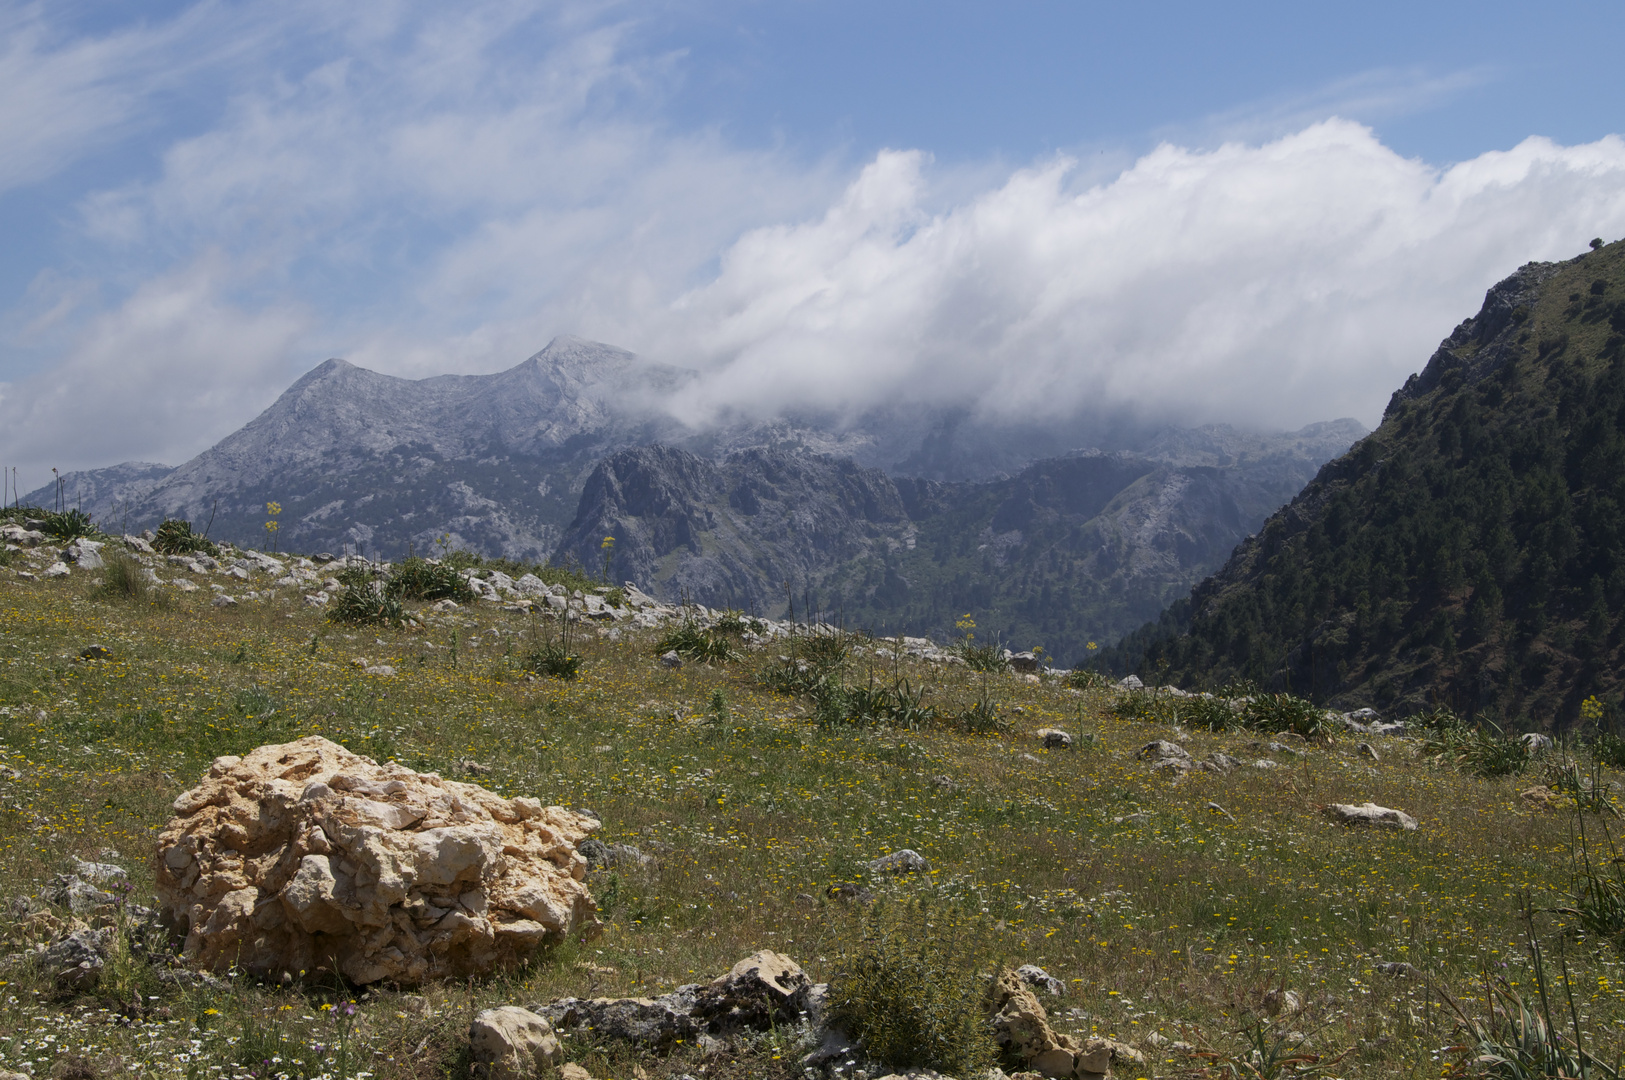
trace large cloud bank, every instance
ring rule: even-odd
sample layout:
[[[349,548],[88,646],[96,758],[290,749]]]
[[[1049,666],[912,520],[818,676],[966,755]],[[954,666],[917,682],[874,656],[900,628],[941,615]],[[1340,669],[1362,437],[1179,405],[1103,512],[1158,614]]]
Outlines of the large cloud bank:
[[[45,26],[45,9],[1,3],[0,68],[0,129],[18,149],[0,172],[0,208],[22,221],[0,269],[31,284],[0,302],[0,462],[21,466],[25,491],[49,472],[134,458],[179,463],[250,419],[296,377],[331,355],[402,376],[501,370],[566,332],[608,341],[706,374],[673,408],[689,419],[810,407],[850,412],[897,403],[963,404],[1008,419],[1122,411],[1170,422],[1225,421],[1277,429],[1349,414],[1372,424],[1390,393],[1494,282],[1527,260],[1572,257],[1592,238],[1625,235],[1625,145],[1618,137],[1567,147],[1539,138],[1442,169],[1400,156],[1363,125],[1332,118],[1279,138],[1196,149],[1164,144],[1107,178],[1063,156],[1016,167],[935,164],[926,150],[888,150],[851,163],[790,148],[732,146],[722,131],[674,124],[661,109],[682,60],[644,47],[613,6],[492,0],[454,9],[408,1],[354,12],[301,0],[274,8],[200,4],[175,20],[93,38]],[[19,274],[21,244],[40,229],[33,205],[48,206],[59,235]],[[124,168],[125,137],[147,156]],[[191,101],[183,121],[167,122],[176,99]]]
[[[1278,428],[1348,414],[1374,424],[1388,396],[1456,321],[1473,313],[1485,287],[1526,260],[1571,257],[1596,235],[1617,239],[1625,229],[1625,143],[1614,136],[1588,146],[1562,147],[1540,138],[1442,170],[1396,156],[1362,126],[1334,119],[1262,146],[1228,145],[1207,153],[1162,145],[1110,182],[1072,191],[1066,158],[1020,170],[997,188],[941,212],[923,208],[925,158],[914,152],[884,152],[853,182],[840,201],[814,222],[753,230],[728,249],[715,279],[674,303],[663,336],[674,356],[714,373],[681,407],[700,417],[719,407],[769,411],[806,404],[854,409],[891,401],[973,403],[994,417],[1061,416],[1099,408]]]

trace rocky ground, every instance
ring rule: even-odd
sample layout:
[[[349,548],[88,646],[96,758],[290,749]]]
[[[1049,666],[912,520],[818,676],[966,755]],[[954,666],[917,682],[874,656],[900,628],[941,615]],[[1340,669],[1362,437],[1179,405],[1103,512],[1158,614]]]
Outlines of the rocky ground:
[[[144,537],[116,540],[162,583],[138,603],[99,589],[110,549],[50,542],[19,525],[0,585],[0,877],[7,881],[0,1068],[35,1076],[469,1076],[505,1061],[572,1078],[874,1077],[901,1073],[832,1020],[831,998],[876,944],[927,955],[933,976],[895,995],[901,1014],[959,970],[979,980],[971,1008],[1005,1075],[1232,1075],[1260,1038],[1331,1077],[1471,1075],[1472,1060],[1442,1049],[1462,1041],[1462,1018],[1488,1016],[1482,973],[1500,974],[1506,993],[1530,993],[1537,941],[1557,965],[1587,1046],[1619,1047],[1625,1027],[1625,974],[1614,946],[1574,925],[1578,820],[1597,836],[1619,802],[1616,773],[1599,765],[1591,787],[1566,785],[1564,768],[1594,766],[1563,746],[1532,746],[1511,775],[1486,781],[1461,770],[1423,736],[1368,713],[1327,718],[1312,737],[1194,723],[1217,700],[1164,687],[1078,685],[1027,655],[1002,672],[971,671],[955,651],[924,640],[842,638],[849,685],[922,687],[936,712],[912,725],[818,723],[811,700],[762,685],[782,655],[807,655],[831,631],[657,603],[637,591],[485,573],[470,604],[410,604],[400,627],[331,624],[336,562],[234,550],[177,564],[143,550]],[[391,968],[318,971],[291,954],[322,936],[400,951]],[[662,654],[661,638],[681,626],[731,629],[732,654],[709,662]],[[511,870],[579,883],[592,907],[549,927],[544,903]],[[296,779],[270,775],[261,746],[278,762],[309,739],[353,754]],[[527,658],[572,626],[581,673],[567,681],[536,674]],[[474,964],[450,976],[412,964],[414,947]],[[285,965],[256,954],[258,938],[291,952]],[[382,887],[386,862],[400,880],[398,901]]]

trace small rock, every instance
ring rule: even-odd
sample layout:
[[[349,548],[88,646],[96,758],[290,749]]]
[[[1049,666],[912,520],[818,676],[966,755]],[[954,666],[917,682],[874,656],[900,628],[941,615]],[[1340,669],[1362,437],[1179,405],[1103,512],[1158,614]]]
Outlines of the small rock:
[[[1407,978],[1419,976],[1420,972],[1411,964],[1404,962],[1386,962],[1375,964],[1375,970],[1392,977],[1400,977]]]
[[[1065,986],[1061,981],[1048,974],[1043,968],[1036,965],[1027,964],[1017,968],[1017,974],[1026,986],[1041,988],[1053,996],[1062,996],[1065,991]]]
[[[396,671],[391,665],[373,665],[364,668],[364,674],[377,676],[390,677],[396,675]]]
[[[1243,766],[1243,762],[1221,752],[1216,751],[1209,754],[1205,761],[1209,765],[1213,766],[1214,770],[1222,774],[1227,774]]]
[[[1552,748],[1554,744],[1551,737],[1543,734],[1535,733],[1525,733],[1518,738],[1523,745],[1526,752],[1532,755]]]
[[[100,553],[102,546],[100,542],[83,539],[78,539],[69,544],[62,552],[63,560],[76,565],[83,570],[103,569],[104,563]]]
[[[594,1080],[591,1073],[581,1065],[574,1063],[566,1063],[560,1067],[558,1074],[560,1080]]]
[[[1183,746],[1166,740],[1156,740],[1144,745],[1137,754],[1139,760],[1149,760],[1176,759],[1190,762],[1190,756]]]
[[[661,663],[667,668],[678,669],[682,667],[683,663],[681,658],[674,649],[663,654],[660,658]]]
[[[1519,798],[1532,807],[1544,810],[1558,810],[1561,806],[1561,795],[1546,785],[1537,785],[1518,792]]]
[[[838,883],[830,886],[826,891],[826,895],[830,898],[850,902],[867,902],[873,898],[872,892],[861,885],[856,883]]]
[[[503,1006],[480,1012],[471,1024],[469,1034],[470,1051],[475,1075],[485,1080],[527,1080],[553,1064],[561,1048],[547,1020],[528,1010],[514,1006]]]
[[[213,607],[218,608],[222,608],[238,606],[238,599],[226,594],[222,593],[215,596],[211,602]]]
[[[111,651],[101,644],[92,644],[80,651],[79,656],[81,659],[88,660],[107,659],[112,657]]]
[[[329,603],[330,599],[330,595],[324,592],[309,594],[304,594],[302,599],[305,605],[311,607],[322,607]]]
[[[1029,651],[1025,651],[1012,654],[1009,659],[1010,668],[1019,673],[1035,673],[1039,671],[1040,664],[1036,655]]]
[[[930,864],[924,857],[911,849],[905,848],[874,860],[867,865],[871,873],[893,874],[929,872]]]
[[[1303,1002],[1300,994],[1293,990],[1277,989],[1265,994],[1262,1000],[1262,1006],[1267,1015],[1274,1017],[1280,1014],[1291,1016],[1301,1011]]]
[[[247,568],[240,566],[235,566],[223,572],[226,576],[242,581],[247,581],[251,574]]]
[[[45,570],[41,572],[41,577],[47,579],[55,579],[69,576],[70,571],[67,565],[61,561],[57,561],[48,566]]]
[[[144,537],[126,534],[121,539],[128,549],[137,553],[151,555],[156,554],[148,541]]]
[[[1127,690],[1139,690],[1144,688],[1143,682],[1135,675],[1130,675],[1119,681],[1117,685],[1120,689]]]
[[[50,971],[59,988],[75,990],[88,990],[96,986],[113,946],[117,930],[111,926],[98,929],[76,929],[55,941],[36,954],[39,966]]]
[[[1327,814],[1341,824],[1413,831],[1419,827],[1416,820],[1402,811],[1383,807],[1371,802],[1361,804],[1331,804],[1326,807]]]

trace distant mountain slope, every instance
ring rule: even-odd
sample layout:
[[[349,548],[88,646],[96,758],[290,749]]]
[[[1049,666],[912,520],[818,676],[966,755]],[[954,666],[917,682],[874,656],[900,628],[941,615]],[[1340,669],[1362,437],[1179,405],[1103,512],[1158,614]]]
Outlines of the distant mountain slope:
[[[1409,711],[1439,700],[1464,712],[1540,724],[1569,721],[1593,693],[1617,704],[1625,683],[1618,614],[1625,601],[1625,245],[1622,241],[1564,263],[1528,264],[1489,291],[1479,314],[1457,326],[1422,370],[1394,395],[1380,427],[1334,463],[1193,593],[1103,658],[1107,665],[1189,685],[1217,684],[1239,675],[1337,704]]]
[[[1109,640],[1143,621],[1223,560],[1236,544],[1365,430],[1353,421],[1339,421],[1280,436],[1258,436],[1216,426],[1166,437],[1154,446],[1166,458],[1096,451],[1035,463],[1015,476],[977,484],[894,478],[848,460],[779,449],[755,449],[712,461],[666,446],[617,453],[594,468],[556,556],[597,569],[604,536],[615,536],[611,577],[635,580],[671,599],[685,593],[707,604],[738,606],[776,615],[784,609],[787,582],[799,606],[809,596],[814,607],[876,632],[949,635],[960,614],[973,612],[984,638],[996,634],[1020,647],[1043,643],[1054,656],[1081,659],[1089,640]]]

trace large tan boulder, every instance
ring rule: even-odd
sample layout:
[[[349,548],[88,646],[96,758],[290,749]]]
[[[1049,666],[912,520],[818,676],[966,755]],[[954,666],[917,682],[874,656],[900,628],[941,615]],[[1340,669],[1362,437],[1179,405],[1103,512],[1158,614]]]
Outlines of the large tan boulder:
[[[505,798],[484,789],[390,763],[381,766],[319,736],[216,759],[204,781],[174,800],[175,815],[160,834],[154,860],[163,921],[185,935],[185,953],[196,966],[220,971],[234,966],[274,977],[333,969],[357,985],[383,980],[412,985],[431,978],[475,976],[522,960],[543,943],[597,924],[576,844],[598,826],[596,820],[531,798]]]

